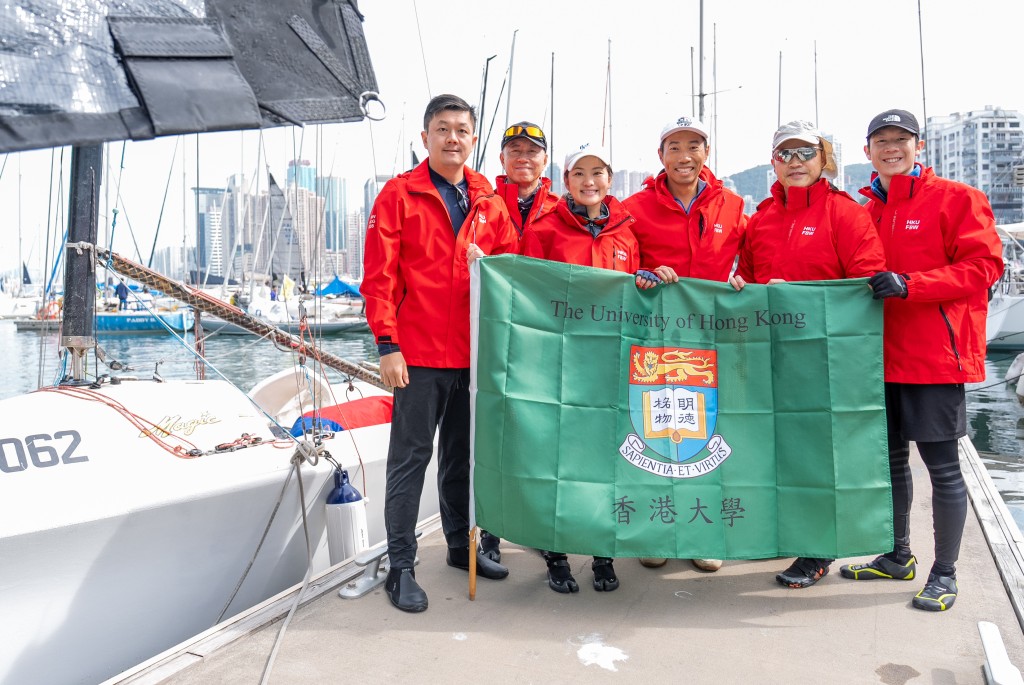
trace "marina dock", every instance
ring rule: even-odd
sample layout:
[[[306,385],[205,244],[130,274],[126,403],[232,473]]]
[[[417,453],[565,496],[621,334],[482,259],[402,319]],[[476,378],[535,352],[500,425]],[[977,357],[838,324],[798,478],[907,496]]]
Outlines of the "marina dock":
[[[445,566],[445,544],[435,517],[426,523],[416,575],[429,596],[430,606],[425,614],[404,614],[391,606],[380,587],[359,600],[339,599],[336,590],[362,571],[350,563],[336,567],[314,581],[285,634],[269,683],[337,682],[354,678],[403,683],[448,682],[586,683],[595,682],[792,683],[808,680],[830,683],[984,683],[985,652],[979,632],[979,621],[997,625],[1011,663],[1024,666],[1024,638],[1020,618],[1022,587],[1020,535],[969,442],[960,457],[972,498],[958,568],[960,595],[951,612],[933,613],[911,609],[910,600],[923,585],[932,560],[930,489],[927,472],[916,455],[912,459],[916,493],[911,526],[919,574],[913,581],[852,581],[840,577],[838,560],[827,577],[809,589],[795,590],[780,586],[773,578],[790,560],[727,561],[718,573],[701,573],[686,560],[671,560],[663,569],[644,569],[633,558],[615,561],[622,587],[609,594],[592,590],[589,557],[569,556],[581,592],[562,596],[547,588],[544,563],[537,552],[504,541],[502,559],[512,573],[503,582],[479,579],[476,601],[467,600],[467,574]],[[108,684],[259,682],[284,616],[295,597],[293,589],[113,679]]]

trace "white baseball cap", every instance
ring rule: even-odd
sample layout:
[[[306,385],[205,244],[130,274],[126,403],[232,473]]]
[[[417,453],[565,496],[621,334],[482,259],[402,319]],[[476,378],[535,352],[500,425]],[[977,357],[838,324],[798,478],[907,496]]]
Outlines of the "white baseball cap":
[[[564,173],[567,173],[573,169],[577,162],[587,156],[592,156],[597,158],[606,165],[610,167],[610,155],[607,149],[602,146],[585,143],[567,154],[565,160],[564,168]]]
[[[681,131],[690,131],[698,134],[704,138],[706,142],[709,141],[709,133],[704,123],[699,120],[684,116],[675,119],[666,124],[662,130],[660,140],[663,141],[672,134]]]

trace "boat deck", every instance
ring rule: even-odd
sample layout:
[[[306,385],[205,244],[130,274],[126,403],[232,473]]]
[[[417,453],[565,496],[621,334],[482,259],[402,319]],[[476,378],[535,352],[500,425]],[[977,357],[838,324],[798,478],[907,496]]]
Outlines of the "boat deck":
[[[919,458],[912,459],[917,494],[912,521],[920,577],[910,581],[853,582],[842,578],[835,563],[831,574],[810,589],[794,590],[777,585],[773,577],[789,560],[727,561],[718,573],[701,573],[686,560],[672,560],[662,569],[646,569],[630,558],[615,562],[622,586],[612,594],[593,591],[588,557],[570,556],[580,593],[560,596],[547,588],[544,564],[537,552],[505,542],[502,555],[512,574],[504,581],[479,580],[476,601],[467,599],[467,574],[445,566],[445,545],[435,520],[421,542],[417,577],[429,595],[430,607],[424,614],[405,614],[391,607],[380,587],[358,601],[339,599],[335,586],[298,610],[282,642],[270,683],[336,682],[352,678],[401,683],[450,682],[597,683],[601,682],[792,683],[810,680],[831,683],[982,683],[985,658],[977,622],[986,620],[998,626],[1012,664],[1024,666],[1024,636],[1015,608],[1020,580],[1018,531],[999,527],[1001,502],[991,502],[986,473],[975,470],[977,454],[962,456],[974,506],[969,513],[958,569],[961,594],[952,612],[932,613],[911,609],[910,600],[920,588],[932,560],[929,483]],[[263,614],[286,611],[290,599],[284,596],[170,651],[110,683],[167,683],[258,682],[281,623],[250,629]],[[339,578],[340,567],[322,584],[321,591]],[[1002,560],[1006,585],[994,560]]]

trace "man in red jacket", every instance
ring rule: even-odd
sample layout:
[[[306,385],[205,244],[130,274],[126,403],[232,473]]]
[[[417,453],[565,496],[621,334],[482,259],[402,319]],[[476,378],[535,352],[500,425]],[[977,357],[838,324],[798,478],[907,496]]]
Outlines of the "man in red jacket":
[[[558,196],[550,192],[551,180],[543,176],[548,160],[546,136],[540,127],[528,121],[522,121],[509,127],[503,134],[499,159],[505,174],[494,179],[497,192],[504,200],[512,220],[521,236],[523,232],[533,221],[552,210],[558,201]]]
[[[641,266],[646,269],[659,265],[670,266],[681,277],[727,281],[744,238],[747,223],[743,200],[724,186],[705,165],[710,151],[708,131],[702,122],[682,116],[663,127],[658,155],[665,170],[646,180],[642,189],[625,200],[624,205],[636,221],[632,228],[640,244]]]
[[[417,547],[415,532],[419,502],[438,427],[438,482],[441,518],[448,547],[447,565],[469,570],[469,543],[469,273],[465,255],[471,242],[492,255],[516,250],[519,236],[502,199],[495,194],[487,179],[464,165],[476,142],[474,109],[455,95],[438,95],[427,105],[421,137],[429,158],[414,169],[387,182],[377,198],[368,221],[361,292],[366,301],[367,320],[377,340],[382,381],[396,389],[387,466],[385,512],[390,570],[384,587],[391,602],[402,611],[417,612],[427,609],[427,596],[415,579],[414,565]],[[482,577],[497,579],[507,577],[508,569],[478,553],[477,570]]]
[[[742,199],[724,186],[705,165],[710,151],[708,131],[702,122],[686,117],[680,117],[669,122],[662,130],[658,156],[664,168],[656,177],[649,177],[641,190],[626,199],[623,204],[636,220],[632,227],[639,244],[641,268],[650,269],[657,264],[669,267],[680,277],[727,281],[733,268],[737,253],[743,241],[747,223]],[[723,561],[715,559],[693,559],[693,564],[699,569],[712,572],[720,568]],[[663,566],[668,560],[660,558],[641,558],[639,563],[651,568]]]
[[[539,126],[528,121],[522,121],[508,127],[503,134],[499,159],[505,174],[497,176],[495,180],[496,192],[505,202],[511,219],[521,237],[524,230],[539,218],[553,210],[558,201],[558,196],[550,192],[551,180],[542,175],[548,163],[547,142],[545,134]],[[500,539],[485,530],[481,530],[481,551],[495,562],[500,562]]]
[[[876,171],[870,186],[860,191],[870,199],[866,206],[882,238],[888,269],[869,279],[876,299],[884,298],[884,364],[895,545],[892,551],[869,562],[842,566],[841,575],[855,580],[882,579],[912,580],[916,574],[916,560],[909,546],[909,514],[913,495],[909,459],[909,440],[915,442],[931,478],[935,558],[924,587],[912,600],[914,608],[938,612],[951,608],[957,596],[956,565],[967,511],[966,488],[959,465],[957,440],[966,434],[965,383],[985,380],[987,290],[1003,272],[1002,252],[991,207],[985,195],[977,189],[941,178],[915,161],[924,146],[916,117],[906,110],[889,110],[874,117],[869,124],[864,151]]]

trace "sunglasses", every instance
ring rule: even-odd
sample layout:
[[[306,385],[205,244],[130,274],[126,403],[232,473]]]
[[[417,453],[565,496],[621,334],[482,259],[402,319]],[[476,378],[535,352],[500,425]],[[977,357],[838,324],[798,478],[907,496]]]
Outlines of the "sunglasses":
[[[822,148],[818,147],[800,147],[793,149],[786,149],[778,150],[773,153],[773,158],[783,163],[789,163],[795,155],[802,161],[808,161],[814,158]]]
[[[507,138],[524,134],[529,137],[533,138],[544,139],[545,137],[543,132],[539,127],[533,126],[523,126],[513,125],[506,129],[504,133],[504,137]]]

